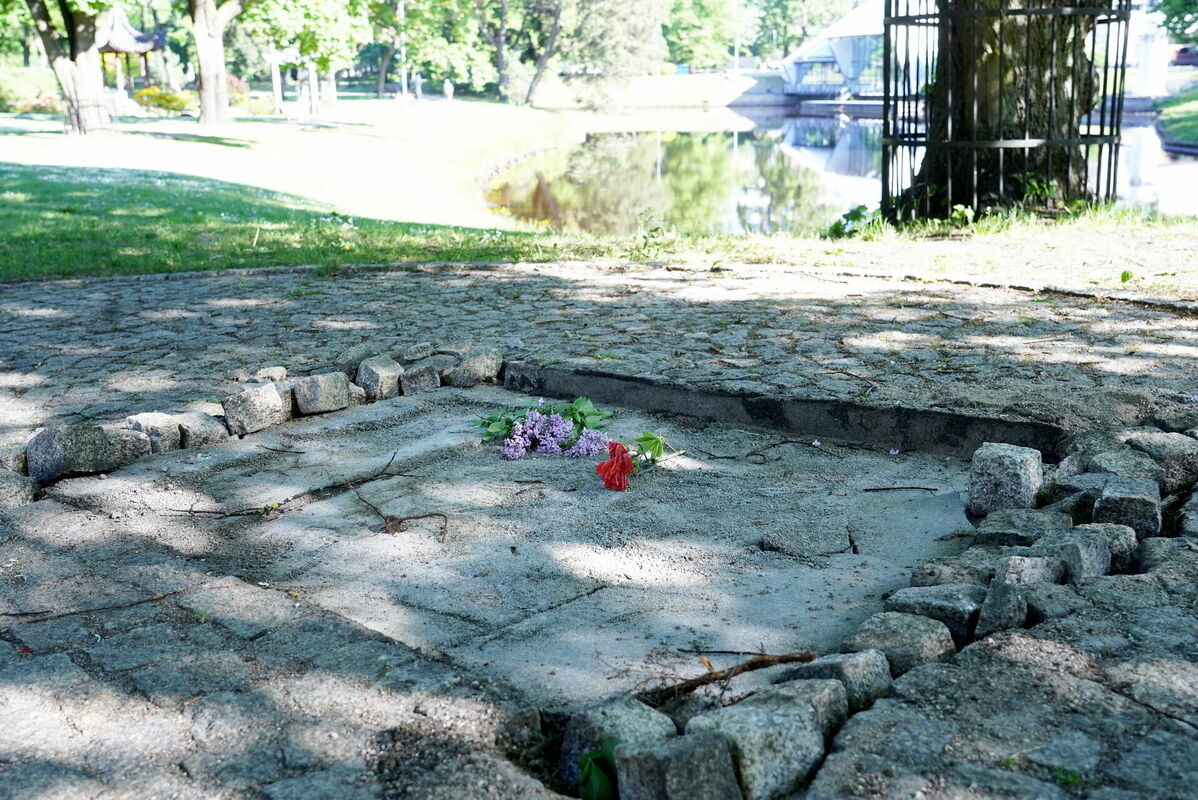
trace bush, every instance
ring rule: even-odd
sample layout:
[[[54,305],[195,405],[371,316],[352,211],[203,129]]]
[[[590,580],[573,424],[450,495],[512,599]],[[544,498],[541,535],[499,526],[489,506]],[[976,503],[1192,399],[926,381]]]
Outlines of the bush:
[[[62,109],[57,81],[52,71],[47,68],[34,68],[0,67],[0,112],[56,112]]]
[[[165,92],[158,86],[153,85],[136,91],[133,95],[133,100],[143,107],[178,113],[181,112],[194,110],[198,107],[195,99],[189,94]]]
[[[242,105],[247,101],[250,91],[250,87],[247,81],[230,73],[227,77],[229,100],[230,106],[237,106]]]

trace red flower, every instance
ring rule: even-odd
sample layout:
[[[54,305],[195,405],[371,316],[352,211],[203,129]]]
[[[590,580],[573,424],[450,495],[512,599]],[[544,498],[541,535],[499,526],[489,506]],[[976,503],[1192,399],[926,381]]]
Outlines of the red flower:
[[[633,473],[634,467],[628,449],[621,442],[608,442],[609,460],[596,466],[596,470],[602,478],[605,487],[622,492],[628,488],[628,476]]]

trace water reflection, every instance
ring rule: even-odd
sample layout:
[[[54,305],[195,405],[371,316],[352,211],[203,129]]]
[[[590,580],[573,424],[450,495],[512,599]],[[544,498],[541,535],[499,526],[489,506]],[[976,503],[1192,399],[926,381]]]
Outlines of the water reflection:
[[[573,149],[556,151],[532,158],[498,177],[486,196],[499,212],[555,229],[627,234],[659,225],[678,232],[699,234],[752,232],[808,234],[823,231],[847,210],[859,204],[874,207],[880,200],[881,128],[878,121],[820,117],[774,119],[748,132],[594,133]],[[1167,213],[1198,214],[1198,202],[1189,188],[1198,176],[1198,161],[1171,159],[1163,154],[1153,128],[1125,127],[1120,170],[1120,194],[1125,202],[1158,207]]]

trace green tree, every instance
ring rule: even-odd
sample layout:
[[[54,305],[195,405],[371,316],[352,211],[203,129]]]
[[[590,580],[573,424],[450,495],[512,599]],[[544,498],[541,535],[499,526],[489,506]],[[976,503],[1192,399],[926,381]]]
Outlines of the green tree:
[[[293,50],[297,55],[298,63],[327,74],[350,64],[359,44],[370,40],[370,28],[365,0],[257,0],[245,12],[245,24],[253,34],[278,51]]]
[[[59,0],[53,9],[43,0],[25,0],[28,11],[58,81],[66,105],[68,129],[74,134],[83,134],[107,127],[110,122],[108,110],[104,101],[103,74],[97,36],[97,19],[108,7],[106,0]],[[10,11],[13,0],[0,0],[0,10]]]
[[[757,28],[753,43],[753,52],[761,58],[779,58],[794,50],[853,8],[852,0],[750,0],[758,14]]]
[[[1183,44],[1192,45],[1198,44],[1198,0],[1157,0],[1154,10],[1162,14],[1164,18],[1164,26],[1177,41]]]
[[[626,82],[629,78],[654,72],[667,56],[662,27],[667,18],[670,0],[643,0],[635,4],[620,0],[581,0],[575,25],[563,47],[563,57],[567,79],[584,99],[597,102],[605,97],[608,89]]]
[[[675,62],[702,68],[722,67],[728,63],[731,43],[741,16],[739,0],[674,0],[663,32],[670,59]]]

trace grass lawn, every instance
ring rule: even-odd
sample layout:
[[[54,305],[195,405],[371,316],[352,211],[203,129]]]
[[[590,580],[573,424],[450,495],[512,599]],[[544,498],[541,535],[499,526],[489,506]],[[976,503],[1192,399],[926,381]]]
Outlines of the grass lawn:
[[[1198,86],[1172,97],[1160,103],[1161,112],[1159,122],[1164,137],[1175,141],[1198,142]]]

